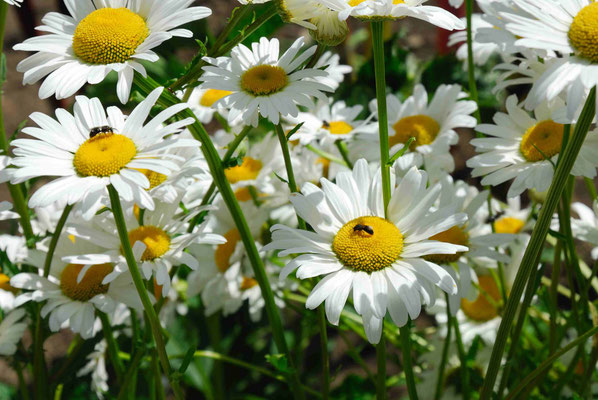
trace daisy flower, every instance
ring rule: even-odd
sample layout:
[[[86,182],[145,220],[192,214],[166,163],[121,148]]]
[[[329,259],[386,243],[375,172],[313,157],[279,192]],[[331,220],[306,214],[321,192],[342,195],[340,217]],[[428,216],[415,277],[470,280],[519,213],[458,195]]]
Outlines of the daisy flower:
[[[3,0],[10,5],[15,5],[20,7],[20,3],[24,0]]]
[[[14,304],[15,296],[19,291],[11,286],[10,285],[10,277],[5,274],[1,272],[1,267],[0,270],[0,311],[4,311],[6,312],[11,310],[14,308]]]
[[[188,7],[194,2],[190,0],[151,0],[139,1],[117,0],[65,0],[65,5],[71,15],[50,12],[42,19],[43,25],[37,29],[50,34],[31,38],[13,48],[17,50],[38,52],[19,63],[17,70],[24,73],[23,84],[32,84],[47,76],[39,89],[39,97],[44,99],[54,95],[59,99],[70,97],[87,83],[96,84],[104,80],[110,71],[118,72],[117,95],[122,104],[128,102],[135,70],[145,77],[146,71],[140,61],[156,62],[160,57],[151,50],[172,37],[192,37],[192,31],[176,27],[211,15],[211,10],[205,7]]]
[[[220,103],[220,107],[215,107],[215,104],[221,99],[231,94],[231,91],[212,89],[206,89],[201,85],[194,88],[186,103],[196,116],[199,121],[204,124],[209,124],[213,119],[214,113],[222,113],[226,111]],[[179,97],[182,97],[184,92],[179,93]]]
[[[530,15],[523,17],[506,9],[500,16],[506,21],[506,29],[519,37],[517,44],[524,47],[559,53],[559,57],[546,59],[547,69],[535,83],[525,102],[526,108],[533,110],[544,101],[551,101],[562,93],[566,93],[569,116],[573,115],[585,101],[587,92],[598,84],[598,22],[598,4],[592,0],[564,0],[560,1],[548,0],[512,0],[515,5]]]
[[[455,166],[453,158],[450,152],[450,147],[458,142],[457,128],[474,128],[477,123],[476,119],[471,115],[477,108],[476,102],[464,100],[467,96],[458,85],[440,85],[429,104],[428,95],[423,85],[417,85],[412,96],[403,102],[395,95],[387,95],[387,114],[389,118],[389,145],[391,155],[399,151],[410,138],[414,136],[415,140],[411,145],[409,149],[417,154],[432,179],[436,180],[441,176],[441,172],[452,172]],[[379,160],[379,136],[377,131],[366,134],[360,134],[358,139],[351,147],[352,153],[362,151],[365,157],[375,160]],[[370,103],[373,114],[377,115],[377,104],[375,100]]]
[[[12,209],[12,205],[10,202],[6,201],[2,201],[1,203],[0,201],[0,221],[4,220],[15,219],[19,218],[19,215],[11,210]]]
[[[573,218],[571,219],[572,230],[575,238],[589,243],[594,246],[591,253],[593,259],[598,259],[598,202],[594,201],[593,209],[582,203],[577,202],[572,205],[572,208],[579,217],[579,219]]]
[[[465,29],[465,26],[461,20],[449,12],[439,7],[422,5],[428,0],[317,0],[322,4],[334,10],[339,12],[339,19],[344,20],[350,16],[366,20],[373,19],[385,19],[394,20],[406,17],[411,17],[425,21],[447,30]]]
[[[354,69],[349,65],[340,64],[340,56],[327,50],[318,60],[314,66],[314,69],[323,70],[326,72],[326,76],[320,76],[308,79],[322,84],[332,89],[332,91],[336,91],[342,82],[344,81],[345,75],[350,74]]]
[[[93,351],[86,357],[87,362],[77,373],[77,377],[81,377],[87,375],[91,375],[91,388],[100,399],[104,399],[104,394],[109,392],[109,387],[108,382],[109,376],[106,367],[106,360],[107,342],[102,340],[96,344]]]
[[[536,108],[532,117],[519,106],[516,95],[511,95],[506,102],[507,114],[500,112],[494,116],[495,125],[487,124],[479,125],[476,129],[489,137],[473,139],[471,143],[479,154],[467,161],[467,166],[473,168],[472,177],[484,176],[481,184],[494,186],[515,178],[506,196],[510,197],[519,196],[525,189],[535,189],[541,193],[548,189],[554,175],[554,165],[558,159],[562,144],[564,125],[553,121],[553,113],[564,106],[559,98],[551,105],[544,103]],[[598,163],[598,131],[589,132],[571,173],[575,176],[595,177]]]
[[[110,107],[105,111],[99,99],[77,96],[73,116],[64,109],[56,109],[56,120],[42,113],[33,113],[30,117],[40,128],[28,127],[22,131],[36,139],[18,139],[11,142],[15,146],[12,164],[18,167],[11,172],[11,182],[15,184],[34,178],[57,175],[59,178],[43,185],[31,196],[29,207],[43,207],[65,198],[68,204],[80,203],[88,219],[101,207],[101,200],[107,197],[107,185],[112,184],[125,201],[134,201],[144,208],[154,209],[154,202],[145,189],[150,188],[150,182],[140,170],[148,170],[167,175],[178,168],[177,164],[165,157],[163,151],[170,148],[198,145],[195,141],[178,139],[176,135],[168,139],[163,138],[174,133],[191,122],[191,118],[164,126],[164,122],[187,106],[182,104],[165,109],[145,125],[145,121],[163,89],[158,88],[136,107],[128,118],[116,107]],[[106,131],[98,134],[93,131],[99,127],[106,127]]]
[[[368,340],[372,343],[378,343],[382,332],[382,323],[387,311],[398,326],[406,325],[409,316],[414,319],[419,316],[422,305],[433,304],[436,297],[436,286],[450,294],[457,293],[457,287],[452,277],[438,265],[422,258],[429,254],[454,254],[467,250],[467,247],[430,240],[431,236],[465,222],[466,216],[441,210],[429,212],[439,194],[440,186],[427,187],[427,174],[414,168],[395,186],[388,208],[388,219],[384,219],[384,211],[380,178],[371,176],[367,162],[363,158],[356,163],[352,172],[342,172],[337,175],[337,184],[321,178],[322,189],[311,183],[303,184],[302,194],[293,194],[291,200],[298,214],[313,228],[314,232],[295,229],[279,224],[272,227],[272,241],[264,250],[281,250],[280,256],[303,253],[286,264],[279,277],[284,279],[297,268],[297,278],[305,279],[326,275],[313,289],[307,299],[306,308],[314,309],[324,302],[328,321],[337,326],[340,316],[351,290],[356,312],[361,315]]]
[[[515,196],[516,197],[507,198],[506,204],[503,204],[493,199],[492,203],[493,213],[493,228],[496,233],[502,233],[520,235],[525,235],[525,232],[531,232],[535,222],[530,218],[531,214],[531,207],[522,208],[521,203],[521,197]]]
[[[481,14],[472,14],[472,24],[473,40],[472,44],[473,54],[473,58],[476,65],[481,66],[485,65],[493,54],[499,53],[499,46],[495,43],[483,43],[477,40],[478,33],[483,28],[495,28],[491,24],[485,21]],[[450,35],[448,43],[449,48],[458,44],[459,46],[456,53],[458,59],[464,62],[465,69],[467,68],[468,54],[467,35],[467,31],[459,31]]]
[[[207,72],[201,78],[206,88],[230,91],[234,93],[219,100],[214,106],[221,104],[230,109],[228,120],[232,122],[240,116],[246,124],[257,126],[260,114],[274,124],[278,124],[281,116],[297,116],[299,112],[298,106],[314,107],[311,97],[326,98],[321,91],[331,91],[332,89],[318,82],[314,82],[313,78],[326,76],[327,72],[311,68],[298,70],[299,67],[315,53],[317,46],[313,46],[302,53],[298,54],[304,44],[304,38],[299,39],[279,58],[279,43],[277,39],[268,40],[263,36],[258,43],[252,43],[252,50],[241,44],[233,49],[230,57],[211,58],[204,57],[205,62],[212,64],[203,68]]]
[[[20,308],[13,311],[7,315],[0,323],[0,356],[12,356],[17,350],[17,345],[23,336],[25,331],[27,328],[27,323],[24,322],[24,318],[26,313],[24,309]]]
[[[139,225],[137,209],[131,206],[126,216],[126,223],[129,238],[144,277],[149,280],[154,275],[157,284],[161,286],[165,295],[169,292],[171,283],[169,273],[172,266],[185,265],[194,270],[199,267],[199,261],[190,254],[184,251],[191,243],[202,243],[217,244],[225,242],[223,237],[212,233],[205,232],[205,224],[198,226],[192,234],[187,232],[188,222],[196,213],[181,217],[177,215],[181,196],[173,202],[167,203],[157,201],[155,210],[144,212],[143,225]],[[102,282],[106,284],[111,282],[124,273],[128,273],[128,266],[121,250],[121,245],[116,226],[112,218],[100,216],[94,220],[94,224],[74,225],[67,228],[66,232],[88,242],[96,243],[104,251],[93,253],[82,253],[65,258],[69,263],[111,263],[115,266],[104,278]],[[193,211],[200,212],[213,207],[201,207]]]

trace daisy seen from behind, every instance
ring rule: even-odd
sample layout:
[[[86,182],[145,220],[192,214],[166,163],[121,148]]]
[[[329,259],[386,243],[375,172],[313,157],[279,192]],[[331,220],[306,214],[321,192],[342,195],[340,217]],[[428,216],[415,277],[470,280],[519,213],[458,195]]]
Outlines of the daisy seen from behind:
[[[70,97],[87,83],[96,84],[104,80],[111,71],[118,72],[117,94],[119,99],[124,105],[128,100],[135,70],[145,77],[146,71],[140,60],[155,62],[160,58],[152,49],[173,37],[192,37],[192,32],[186,29],[176,28],[181,25],[210,16],[212,11],[205,7],[189,7],[193,0],[65,0],[65,5],[71,15],[65,15],[54,12],[47,14],[42,20],[43,26],[36,28],[50,34],[30,38],[14,47],[15,50],[31,51],[38,52],[24,60],[17,66],[17,70],[24,73],[23,84],[32,84],[47,76],[39,89],[39,97],[44,99],[54,95],[59,99]]]
[[[371,175],[366,161],[362,159],[356,163],[352,172],[342,172],[337,175],[335,184],[323,178],[321,182],[322,188],[310,183],[303,185],[301,194],[293,194],[291,200],[299,216],[312,226],[314,232],[295,229],[282,225],[272,226],[272,241],[264,250],[281,250],[280,256],[302,253],[289,262],[281,272],[280,279],[284,279],[297,268],[297,278],[304,279],[325,275],[310,293],[306,303],[307,308],[314,309],[324,302],[328,320],[336,325],[350,293],[353,292],[353,306],[362,319],[367,338],[372,343],[379,343],[382,331],[382,323],[387,311],[398,326],[406,325],[408,318],[418,318],[422,305],[434,304],[437,287],[450,294],[457,293],[457,287],[452,277],[438,265],[422,258],[429,254],[454,254],[467,250],[467,247],[430,240],[431,236],[465,222],[465,214],[454,214],[447,210],[429,211],[441,191],[438,185],[428,188],[426,173],[413,167],[395,186],[388,208],[388,219],[384,219],[381,178]]]

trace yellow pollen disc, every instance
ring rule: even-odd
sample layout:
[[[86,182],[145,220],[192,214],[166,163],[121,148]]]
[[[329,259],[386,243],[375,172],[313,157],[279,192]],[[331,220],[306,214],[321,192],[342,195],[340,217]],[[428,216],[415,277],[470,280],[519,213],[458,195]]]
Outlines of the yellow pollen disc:
[[[200,100],[200,105],[204,107],[210,107],[219,100],[233,93],[231,91],[212,89],[210,89],[205,92]]]
[[[344,135],[350,133],[353,129],[353,127],[349,124],[343,121],[334,121],[324,125],[324,128],[328,130],[331,134],[338,135]]]
[[[418,146],[430,144],[435,140],[440,131],[440,126],[437,121],[432,118],[425,115],[417,115],[403,118],[393,125],[393,127],[395,134],[389,138],[389,143],[390,147],[400,143],[406,143],[412,136],[416,140],[410,145],[410,149],[413,150]]]
[[[0,290],[3,290],[17,294],[18,290],[10,285],[10,277],[4,274],[0,273]]]
[[[128,60],[134,55],[137,48],[142,44],[149,34],[149,30],[143,18],[125,7],[121,8],[102,8],[92,12],[80,22],[75,30],[73,38],[73,51],[78,58],[90,64],[101,64],[122,63]]]
[[[520,233],[526,223],[520,219],[512,217],[504,217],[497,220],[494,224],[495,232],[498,233],[511,234],[515,234]]]
[[[117,173],[129,163],[136,156],[137,151],[133,141],[126,136],[112,133],[101,134],[89,139],[81,145],[75,154],[73,164],[79,175],[84,176],[90,176],[107,177]]]
[[[132,247],[139,240],[147,246],[141,258],[142,261],[151,261],[164,255],[170,248],[171,237],[164,231],[156,226],[146,225],[135,229],[129,232],[129,240]]]
[[[561,149],[564,130],[564,125],[556,123],[550,120],[546,120],[537,124],[527,130],[522,139],[520,146],[520,152],[527,161],[532,162],[536,162],[551,158],[559,153]]]
[[[497,284],[492,276],[480,276],[478,277],[480,292],[476,300],[472,301],[465,299],[461,299],[461,308],[463,311],[470,319],[481,322],[486,322],[498,316],[498,311],[495,304],[492,304],[489,300],[489,298],[498,304],[501,300],[501,296]]]
[[[316,161],[316,164],[321,164],[322,166],[322,176],[324,177],[328,177],[331,163],[332,162],[328,159],[323,157],[319,157]]]
[[[246,202],[252,200],[251,192],[250,191],[249,187],[243,187],[239,189],[238,189],[234,192],[236,199],[241,202]]]
[[[254,287],[259,284],[258,283],[257,280],[253,278],[244,277],[240,287],[241,290],[244,291],[250,289]]]
[[[148,179],[149,180],[150,186],[148,190],[150,190],[158,186],[164,182],[167,178],[167,176],[157,172],[151,170],[145,169],[136,169],[140,172],[145,175]]]
[[[267,96],[279,92],[287,86],[288,82],[288,77],[286,71],[282,68],[278,66],[266,65],[261,65],[250,68],[241,77],[241,86],[243,90],[254,96]]]
[[[261,161],[254,159],[249,156],[244,157],[241,165],[225,169],[225,174],[227,178],[230,183],[236,183],[241,181],[254,180],[258,177],[263,165]]]
[[[69,264],[64,269],[60,278],[60,288],[64,295],[74,300],[84,302],[88,301],[97,295],[107,293],[109,288],[109,284],[103,286],[102,282],[107,275],[113,271],[113,264],[104,264],[91,266],[86,272],[81,282],[77,283],[77,278],[84,266],[77,264]]]
[[[437,234],[429,238],[429,240],[434,240],[446,243],[449,243],[457,245],[467,246],[469,241],[469,236],[464,229],[455,226],[445,231]],[[456,254],[434,254],[425,256],[424,258],[429,261],[440,264],[455,262],[462,256],[463,252],[459,252]]]
[[[230,266],[230,260],[236,248],[237,244],[241,238],[238,229],[233,229],[228,231],[224,236],[227,241],[228,242],[218,245],[215,251],[214,256],[215,262],[220,272],[225,273]]]
[[[577,51],[578,55],[595,63],[598,63],[598,3],[593,2],[580,10],[573,20],[568,35],[572,47]]]
[[[337,233],[332,242],[332,250],[340,261],[345,267],[360,271],[370,272],[379,271],[392,265],[400,257],[403,247],[403,236],[397,227],[392,223],[380,217],[367,216],[354,219],[343,226]]]

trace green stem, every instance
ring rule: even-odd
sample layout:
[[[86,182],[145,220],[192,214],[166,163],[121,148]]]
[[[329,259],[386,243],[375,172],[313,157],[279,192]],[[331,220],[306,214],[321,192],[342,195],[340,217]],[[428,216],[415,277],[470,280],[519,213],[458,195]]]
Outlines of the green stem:
[[[265,271],[263,263],[244,215],[228,181],[225,176],[222,161],[208,133],[192,112],[187,109],[181,112],[180,116],[194,118],[195,122],[188,127],[195,139],[201,143],[201,150],[209,167],[212,176],[238,230],[242,239],[246,252],[254,273],[254,277],[258,281],[265,303],[265,307],[271,327],[274,341],[278,350],[287,357],[291,370],[288,377],[288,382],[293,396],[298,400],[304,399],[304,392],[288,348],[278,308],[275,303],[272,289]],[[136,73],[135,82],[143,93],[147,95],[159,85],[150,78],[143,78]],[[168,91],[164,91],[158,102],[163,106],[167,107],[180,103],[179,99]]]
[[[287,181],[289,189],[291,193],[297,193],[299,192],[295,178],[294,172],[287,139],[282,127],[279,123],[276,127],[276,131],[279,141],[283,155],[286,170],[287,174]],[[305,230],[306,226],[305,222],[298,214],[297,216],[299,228]]]
[[[386,93],[385,68],[383,32],[384,28],[384,21],[375,21],[371,23],[375,71],[376,93],[377,101],[379,129],[380,153],[382,182],[384,205],[385,213],[391,197],[390,177],[389,156],[389,142],[388,123]]]
[[[312,145],[306,145],[305,148],[309,150],[315,154],[319,155],[319,156],[337,164],[342,165],[349,167],[350,164],[347,164],[344,160],[340,159],[329,153],[317,148]]]
[[[151,365],[154,378],[154,382],[156,395],[157,399],[161,400],[165,400],[165,395],[164,388],[162,382],[159,363],[158,361],[158,357],[156,357],[156,351],[151,351]]]
[[[594,182],[591,178],[584,177],[584,181],[586,185],[586,187],[593,201],[596,201],[598,198],[598,193],[595,186]]]
[[[28,400],[30,399],[29,394],[26,383],[24,379],[24,377],[21,365],[19,361],[15,361],[14,368],[16,372],[18,377],[19,387],[19,391],[21,395],[22,400]]]
[[[549,290],[550,305],[549,342],[549,353],[553,354],[556,350],[558,342],[557,333],[558,317],[559,313],[558,302],[558,286],[561,268],[561,252],[562,246],[561,241],[558,241],[554,250],[554,259],[551,274],[551,284]]]
[[[317,46],[316,51],[309,61],[306,65],[305,68],[313,68],[317,62],[321,57],[323,55],[327,48],[327,46],[321,43],[318,43]]]
[[[344,342],[347,347],[347,351],[350,357],[360,365],[368,377],[371,382],[376,386],[376,380],[368,365],[364,360],[359,354],[359,353],[355,348],[353,344],[349,339],[342,329],[338,328],[338,332],[341,338]]]
[[[400,327],[400,336],[402,348],[403,368],[405,373],[407,385],[408,392],[410,400],[418,400],[418,398],[415,381],[411,352],[411,337],[410,339],[411,332],[410,325],[411,321],[410,320],[402,327]]]
[[[448,358],[448,354],[450,346],[452,329],[451,319],[451,315],[449,302],[449,298],[448,294],[445,294],[446,301],[447,307],[447,331],[443,347],[440,365],[439,366],[436,389],[434,399],[437,400],[441,399],[444,383],[444,373],[446,365]]]
[[[540,211],[539,217],[530,239],[512,288],[501,323],[499,328],[481,393],[480,399],[487,400],[491,398],[509,333],[524,289],[530,276],[537,265],[536,262],[544,244],[554,212],[557,206],[571,170],[589,130],[595,114],[596,88],[593,88],[589,95],[573,135],[560,159],[545,202]],[[522,307],[520,312],[526,313],[526,309]]]
[[[122,246],[123,251],[134,283],[150,323],[152,332],[164,373],[167,375],[177,400],[184,399],[184,396],[177,380],[173,379],[163,337],[159,320],[148,294],[134,256],[129,239],[123,212],[118,193],[112,185],[108,185],[108,190],[111,202],[112,210]]]
[[[112,328],[111,323],[107,315],[103,312],[97,311],[97,313],[101,321],[104,335],[104,337],[107,343],[107,348],[108,354],[114,368],[119,384],[122,383],[122,378],[124,371],[124,366],[122,362],[118,356],[119,348],[114,336]]]
[[[336,140],[335,144],[339,151],[344,161],[351,170],[353,166],[353,165],[349,157],[348,150],[345,142],[341,140]]]
[[[330,370],[329,372],[330,364],[328,352],[327,327],[327,323],[324,306],[320,306],[318,309],[318,319],[320,334],[320,342],[322,362],[322,389],[321,391],[323,400],[327,400],[329,396],[330,378]]]
[[[478,106],[474,114],[479,123],[481,120],[481,116],[479,108],[479,101],[477,88],[475,74],[475,70],[473,50],[473,42],[472,19],[473,10],[474,4],[474,0],[466,0],[467,41],[468,67],[468,77],[470,97]],[[479,138],[482,134],[477,132],[476,134]]]
[[[589,398],[590,393],[587,392],[592,389],[591,388],[592,377],[595,372],[598,361],[598,346],[594,343],[590,356],[590,360],[588,365],[585,369],[584,376],[582,380],[580,394]]]
[[[222,340],[221,327],[221,317],[219,312],[208,317],[206,322],[210,344],[214,351],[222,354],[221,338]],[[222,363],[216,360],[212,370],[212,377],[214,389],[214,395],[216,399],[221,400],[225,398],[224,372]]]
[[[384,335],[382,335],[380,341],[376,346],[377,372],[377,381],[376,385],[377,391],[377,400],[386,400],[387,396],[386,391],[386,343]]]
[[[51,240],[48,251],[45,258],[44,265],[43,273],[46,278],[49,276],[51,266],[54,253],[66,222],[71,211],[74,205],[67,205],[64,209],[58,222],[54,233]]]
[[[464,400],[468,400],[470,397],[469,374],[469,370],[464,346],[461,335],[459,324],[457,318],[451,315],[450,320],[454,327],[455,331],[456,341],[460,362],[460,371],[462,386],[462,392]]]

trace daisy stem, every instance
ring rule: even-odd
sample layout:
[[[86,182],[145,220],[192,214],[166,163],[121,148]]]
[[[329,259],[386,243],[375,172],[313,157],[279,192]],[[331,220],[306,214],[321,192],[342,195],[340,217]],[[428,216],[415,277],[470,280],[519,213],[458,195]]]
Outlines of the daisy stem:
[[[382,183],[385,214],[391,197],[389,156],[389,142],[388,123],[386,93],[385,68],[383,31],[384,31],[384,21],[372,21],[371,25],[375,71],[376,92],[378,112],[380,151]]]
[[[345,163],[347,164],[348,168],[352,169],[353,165],[349,158],[347,146],[345,142],[341,140],[336,140],[335,144],[339,151]]]
[[[376,385],[377,389],[377,400],[386,400],[386,341],[384,335],[381,335],[380,342],[376,346],[377,372],[377,381]]]
[[[479,108],[479,100],[476,82],[473,49],[473,42],[472,19],[474,4],[474,0],[466,0],[466,16],[467,26],[466,30],[467,34],[467,43],[468,65],[468,76],[470,97],[478,106],[474,114],[478,122],[481,122],[481,116]],[[477,137],[484,137],[481,133],[476,132]]]
[[[306,65],[305,68],[313,68],[317,62],[321,57],[323,55],[327,48],[327,46],[321,43],[318,43],[317,46],[316,51],[309,61]]]
[[[401,344],[403,367],[406,378],[408,392],[410,400],[418,400],[418,398],[415,381],[411,352],[411,330],[410,326],[411,322],[409,319],[408,321],[404,326],[400,327]]]
[[[129,239],[123,212],[118,193],[112,185],[108,185],[108,190],[111,202],[112,210],[122,246],[123,250],[131,275],[149,321],[162,367],[163,370],[170,382],[174,393],[177,400],[184,399],[184,395],[177,380],[173,379],[159,319],[152,304],[148,294],[134,256]]]
[[[52,236],[48,251],[46,255],[44,263],[43,275],[46,279],[49,275],[53,257],[59,240],[66,222],[71,211],[74,205],[67,205],[64,209],[58,222],[55,230]]]
[[[318,320],[320,332],[321,358],[322,356],[322,390],[321,388],[322,398],[326,400],[329,398],[330,377],[329,366],[330,362],[328,352],[327,327],[327,322],[325,313],[325,309],[322,305],[318,309]]]
[[[317,148],[310,144],[305,146],[305,148],[318,155],[328,160],[337,164],[342,165],[349,167],[349,163],[348,165],[344,160],[340,159],[329,153]]]
[[[467,363],[467,359],[458,321],[457,318],[449,314],[450,321],[453,325],[455,330],[456,343],[460,361],[461,389],[462,394],[464,400],[468,400],[470,398],[469,377],[469,371]]]
[[[287,181],[289,189],[292,193],[299,193],[296,182],[291,158],[287,139],[283,129],[281,125],[277,123],[276,127],[276,131],[281,147],[285,164],[287,175]],[[306,226],[305,221],[297,215],[299,229],[305,230]]]
[[[111,323],[106,313],[97,310],[97,314],[99,317],[101,322],[105,340],[106,340],[108,350],[108,354],[116,373],[118,383],[122,384],[123,375],[124,371],[124,366],[122,362],[118,356],[119,349],[114,336]]]
[[[450,321],[447,325],[447,331],[443,347],[440,365],[439,366],[437,381],[436,389],[434,399],[439,400],[441,397],[444,384],[444,373],[448,356],[451,338],[452,329],[452,325],[450,322],[451,315],[449,303],[449,296],[445,293],[446,302],[447,306],[447,321]]]
[[[588,192],[590,195],[593,201],[596,201],[598,198],[598,193],[596,189],[596,187],[593,180],[589,178],[585,177],[584,176],[584,181],[586,185]]]
[[[596,88],[592,88],[573,134],[559,162],[545,202],[541,210],[517,274],[503,315],[486,374],[480,397],[481,400],[489,400],[492,396],[493,390],[500,367],[502,358],[515,316],[520,304],[521,296],[533,271],[537,267],[538,256],[542,251],[554,212],[558,205],[567,180],[594,118],[595,114]],[[520,313],[525,313],[527,307],[521,306]]]

